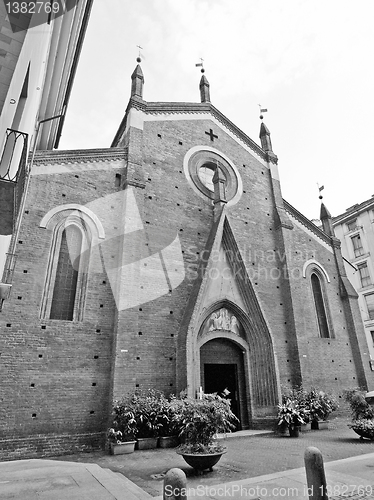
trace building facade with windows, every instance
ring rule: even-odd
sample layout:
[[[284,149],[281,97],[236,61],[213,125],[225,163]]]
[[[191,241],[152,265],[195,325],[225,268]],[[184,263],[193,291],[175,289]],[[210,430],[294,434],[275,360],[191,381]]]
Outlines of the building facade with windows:
[[[36,151],[15,248],[17,258],[12,281],[12,291],[0,314],[1,380],[0,399],[1,456],[35,456],[103,446],[113,400],[131,391],[152,388],[175,394],[185,389],[192,398],[203,392],[227,393],[242,428],[273,426],[282,386],[316,387],[338,394],[344,389],[356,386],[369,387],[373,380],[366,341],[355,290],[347,278],[339,242],[334,233],[331,216],[323,204],[321,210],[322,229],[318,228],[282,197],[277,158],[272,149],[270,133],[263,122],[260,128],[260,146],[210,103],[210,86],[204,74],[200,82],[200,102],[148,102],[143,98],[144,76],[139,64],[131,76],[131,96],[111,147],[104,149],[65,151]]]
[[[6,3],[0,2],[0,212],[0,308],[3,297],[7,295],[15,262],[14,243],[19,225],[18,217],[23,198],[24,189],[28,182],[27,158],[33,156],[33,151],[38,149],[49,150],[57,148],[62,131],[64,119],[93,0],[82,0],[55,4],[62,11],[50,10],[46,2],[39,3],[34,13],[17,12],[22,2]],[[22,11],[28,10],[28,3],[22,3]],[[14,15],[9,13],[8,9],[15,9]],[[35,3],[31,2],[30,10]]]
[[[368,200],[347,209],[346,212],[338,216],[333,218],[333,225],[337,236],[341,242],[342,253],[345,260],[345,264],[347,275],[355,288],[359,296],[359,305],[365,329],[366,336],[373,367],[374,371],[374,196]]]

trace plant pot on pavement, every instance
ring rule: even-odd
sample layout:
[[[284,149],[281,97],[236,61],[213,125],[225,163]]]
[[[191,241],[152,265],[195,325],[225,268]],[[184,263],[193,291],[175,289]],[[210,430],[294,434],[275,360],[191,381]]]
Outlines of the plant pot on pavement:
[[[136,441],[127,441],[129,442],[124,442],[116,444],[114,443],[110,443],[110,451],[112,455],[116,455],[129,454],[134,452],[135,445]]]
[[[157,447],[158,437],[147,437],[145,438],[137,438],[136,449],[141,450],[153,449]]]

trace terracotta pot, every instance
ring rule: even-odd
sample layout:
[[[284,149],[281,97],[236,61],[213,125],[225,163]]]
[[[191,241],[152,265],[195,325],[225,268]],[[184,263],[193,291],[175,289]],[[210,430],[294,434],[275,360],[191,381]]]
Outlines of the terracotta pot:
[[[117,444],[111,443],[110,444],[110,450],[112,455],[117,455],[133,453],[136,441],[128,441],[130,442],[125,442]]]
[[[159,437],[159,447],[162,448],[173,448],[179,445],[179,440],[178,436],[174,435],[176,436],[163,436]]]
[[[201,472],[208,469],[209,471],[213,471],[213,466],[219,461],[221,457],[227,450],[222,451],[217,453],[207,454],[194,454],[184,453],[178,450],[177,449],[177,453],[181,455],[188,465],[194,468],[197,473]]]
[[[146,438],[139,438],[137,439],[136,448],[139,450],[153,449],[157,447],[158,437],[150,437]]]

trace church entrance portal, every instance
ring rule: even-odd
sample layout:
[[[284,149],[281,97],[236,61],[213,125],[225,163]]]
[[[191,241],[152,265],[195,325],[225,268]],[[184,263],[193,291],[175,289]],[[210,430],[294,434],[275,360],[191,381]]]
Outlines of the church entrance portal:
[[[204,364],[204,393],[216,393],[221,396],[228,398],[231,402],[231,408],[234,414],[240,419],[240,413],[238,395],[237,364]]]
[[[244,364],[243,353],[242,349],[234,342],[225,338],[215,338],[202,345],[200,349],[200,366],[201,384],[204,392],[207,393],[217,392],[221,396],[227,393],[227,398],[231,400],[232,409],[235,415],[239,418],[240,422],[239,428],[248,428],[248,406]]]

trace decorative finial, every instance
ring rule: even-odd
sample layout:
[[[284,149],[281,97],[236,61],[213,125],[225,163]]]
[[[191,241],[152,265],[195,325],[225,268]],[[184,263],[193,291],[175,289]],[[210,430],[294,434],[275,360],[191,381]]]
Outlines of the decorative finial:
[[[140,63],[142,59],[141,60],[142,53],[141,55],[141,50],[144,50],[142,49],[144,48],[139,45],[137,45],[137,46],[139,50],[138,57],[136,59],[137,62]]]
[[[322,200],[323,198],[322,194],[321,196],[321,191],[324,190],[324,185],[321,186],[321,188],[317,182],[317,184],[319,192],[319,199]]]
[[[268,112],[269,111],[265,108],[262,108],[260,103],[259,105],[258,103],[258,105],[260,108],[260,113],[261,113],[259,118],[262,120],[264,119],[262,118],[264,118],[262,113]]]
[[[203,66],[203,61],[205,61],[201,58],[200,57],[201,62],[200,63],[196,63],[195,66],[197,67],[201,67],[201,73],[204,73],[205,71],[204,67]]]

